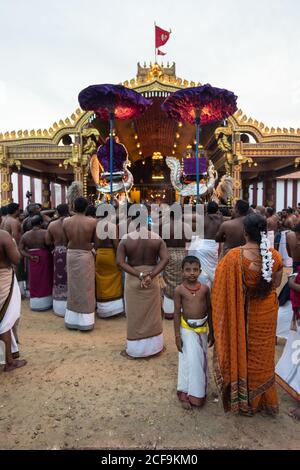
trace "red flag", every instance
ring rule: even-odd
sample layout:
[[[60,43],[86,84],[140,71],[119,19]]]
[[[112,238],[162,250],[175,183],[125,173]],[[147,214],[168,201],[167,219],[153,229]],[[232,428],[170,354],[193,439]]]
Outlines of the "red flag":
[[[162,55],[163,56],[167,54],[158,49],[157,51],[157,55]]]
[[[165,44],[169,39],[169,37],[171,33],[171,31],[169,32],[155,25],[155,47],[157,48]]]

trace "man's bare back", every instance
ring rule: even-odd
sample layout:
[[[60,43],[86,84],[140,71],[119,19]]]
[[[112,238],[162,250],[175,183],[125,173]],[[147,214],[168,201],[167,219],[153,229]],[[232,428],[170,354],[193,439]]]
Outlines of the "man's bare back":
[[[294,227],[298,222],[298,220],[296,216],[292,214],[288,214],[288,215],[284,221],[283,222],[283,227],[286,229],[293,229]]]
[[[246,216],[242,216],[222,223],[218,232],[216,236],[216,241],[221,243],[222,242],[224,243],[224,247],[223,252],[224,254],[233,248],[244,245],[246,241],[244,235],[244,227],[243,222]]]
[[[157,238],[150,239],[150,231],[149,233],[149,239],[144,239],[140,238],[136,239],[132,238],[130,235],[125,239],[121,242],[125,245],[124,246],[128,260],[128,264],[132,266],[137,266],[146,265],[153,266],[157,264],[159,253],[163,241],[158,235]]]
[[[151,232],[145,229],[140,232],[133,232],[124,236],[118,246],[117,255],[117,263],[121,269],[130,274],[137,277],[141,276],[141,272],[134,267],[146,265],[154,268],[144,273],[143,272],[144,287],[149,286],[152,280],[164,269],[168,262],[169,258],[168,251],[165,242],[157,235],[152,233],[152,239],[151,236]]]
[[[300,262],[300,235],[293,231],[291,231],[286,234],[286,245],[289,256],[293,259],[293,262]]]
[[[72,217],[66,218],[63,222],[63,229],[67,242],[67,247],[70,249],[80,249],[89,251],[93,249],[93,242],[95,234],[96,226],[96,220],[92,218],[86,216],[82,213],[76,213]]]
[[[222,214],[208,214],[204,216],[204,238],[208,240],[215,240],[219,229],[223,221],[223,218]]]
[[[29,252],[28,250],[48,248],[46,241],[46,235],[47,231],[39,227],[34,227],[29,231],[22,235],[20,242],[19,247],[21,253],[24,258],[28,258],[35,262],[39,262],[39,257]]]
[[[3,230],[6,230],[15,240],[18,245],[21,237],[21,224],[18,218],[16,218],[8,214],[4,221],[3,226]]]
[[[165,244],[166,242],[167,247],[172,248],[185,248],[187,242],[190,242],[191,238],[190,233],[192,228],[182,221],[181,226],[181,232],[177,234],[176,226],[177,222],[172,219],[168,224],[163,224],[163,228],[165,233],[170,236],[168,238],[164,238]],[[174,238],[178,236],[181,238]]]
[[[267,227],[268,231],[274,231],[275,234],[278,230],[279,225],[279,221],[278,217],[275,214],[268,218],[267,219]]]
[[[12,264],[16,265],[20,262],[21,257],[16,244],[10,234],[6,231],[0,229],[0,269],[5,268],[11,267]]]
[[[52,222],[48,225],[46,238],[49,245],[60,246],[67,246],[67,241],[65,233],[63,229],[63,221],[66,219],[61,217],[57,220]]]

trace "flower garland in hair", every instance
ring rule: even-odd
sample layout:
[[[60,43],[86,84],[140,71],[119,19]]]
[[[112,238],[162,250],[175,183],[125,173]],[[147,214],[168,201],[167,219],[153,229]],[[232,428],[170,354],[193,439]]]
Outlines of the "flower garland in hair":
[[[261,232],[261,236],[260,253],[262,257],[262,276],[264,280],[266,280],[269,284],[272,280],[272,269],[274,262],[274,260],[272,256],[272,252],[268,250],[268,240],[266,232]]]

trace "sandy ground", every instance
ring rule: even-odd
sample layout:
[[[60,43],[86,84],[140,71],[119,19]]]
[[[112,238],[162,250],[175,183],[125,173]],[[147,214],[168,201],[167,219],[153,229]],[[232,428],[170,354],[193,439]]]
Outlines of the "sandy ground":
[[[119,355],[124,346],[125,332],[125,317],[108,320],[97,320],[94,332],[69,331],[64,326],[63,319],[56,317],[51,311],[42,313],[29,311],[28,301],[23,301],[23,314],[20,326],[21,356],[28,360],[28,366],[9,373],[0,372],[1,389],[0,412],[0,448],[5,449],[54,449],[77,448],[85,449],[102,448],[191,448],[287,449],[300,449],[299,433],[300,425],[288,416],[288,411],[296,405],[290,397],[280,390],[280,415],[276,418],[265,418],[259,415],[249,418],[224,414],[220,403],[215,400],[216,388],[210,371],[209,400],[202,410],[184,411],[176,398],[177,355],[173,339],[173,322],[164,321],[166,351],[159,357],[134,362]],[[281,355],[282,343],[277,348],[277,355]]]

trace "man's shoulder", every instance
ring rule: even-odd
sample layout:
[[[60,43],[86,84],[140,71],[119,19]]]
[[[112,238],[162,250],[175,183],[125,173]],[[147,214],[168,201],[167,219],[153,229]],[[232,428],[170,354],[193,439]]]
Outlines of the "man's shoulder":
[[[19,220],[15,218],[11,217],[12,218],[7,219],[8,224],[10,224],[12,226],[20,226],[21,224]]]
[[[159,234],[154,231],[149,231],[148,233],[149,239],[155,241],[159,242],[159,243],[163,241],[163,240],[160,236]]]
[[[57,220],[51,220],[48,225],[47,230],[50,231],[52,230],[50,229],[55,229],[56,226],[57,228],[59,221],[59,219],[55,219]]]
[[[5,239],[6,241],[10,239],[11,237],[9,233],[5,230],[4,229],[0,229],[0,233],[1,239],[2,240],[4,241]]]
[[[224,220],[221,224],[221,228],[227,228],[232,226],[235,225],[235,219],[232,219],[228,220]]]
[[[31,229],[27,231],[22,235],[21,239],[25,240],[29,237],[30,237],[31,232],[32,234],[32,229]]]
[[[74,226],[78,224],[78,220],[76,220],[76,216],[74,215],[75,216],[71,216],[64,219],[62,224],[64,228],[65,227],[70,227]]]

